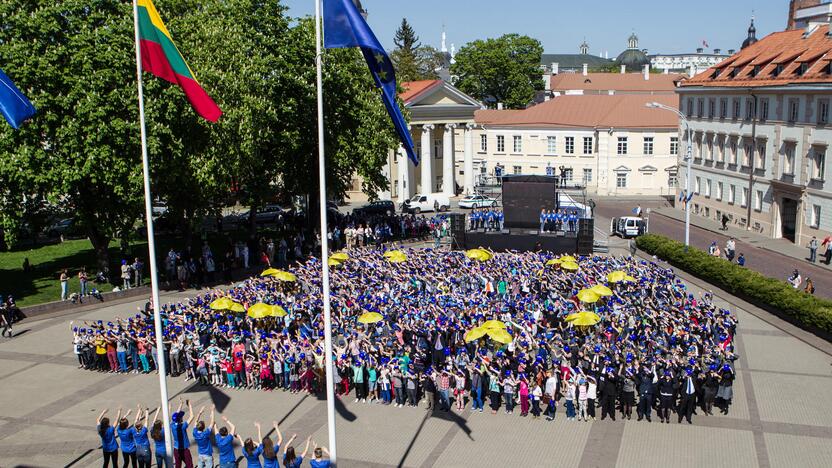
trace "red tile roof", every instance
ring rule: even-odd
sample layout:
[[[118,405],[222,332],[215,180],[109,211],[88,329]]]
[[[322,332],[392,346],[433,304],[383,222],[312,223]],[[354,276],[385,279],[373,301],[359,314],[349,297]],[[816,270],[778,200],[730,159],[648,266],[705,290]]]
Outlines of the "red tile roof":
[[[675,74],[650,74],[650,80],[644,80],[643,73],[589,73],[585,76],[581,73],[563,73],[551,77],[550,86],[553,91],[581,90],[588,91],[604,91],[613,90],[623,92],[665,92],[670,93],[674,92],[675,86],[674,81],[678,81],[683,75]]]
[[[420,94],[442,83],[442,80],[423,80],[419,81],[403,82],[401,84],[403,91],[399,96],[406,104],[410,102]]]
[[[829,25],[821,25],[807,33],[805,29],[791,30],[772,33],[754,44],[690,79],[681,82],[680,87],[704,86],[713,87],[754,87],[820,83],[832,83],[830,64],[832,60],[832,37],[828,36]]]
[[[475,113],[475,122],[482,125],[529,127],[561,127],[572,128],[576,127],[621,128],[677,128],[679,119],[672,112],[647,108],[646,104],[654,101],[673,107],[678,107],[678,97],[674,94],[647,95],[643,94],[618,94],[616,95],[579,95],[561,96],[524,110],[480,110]]]

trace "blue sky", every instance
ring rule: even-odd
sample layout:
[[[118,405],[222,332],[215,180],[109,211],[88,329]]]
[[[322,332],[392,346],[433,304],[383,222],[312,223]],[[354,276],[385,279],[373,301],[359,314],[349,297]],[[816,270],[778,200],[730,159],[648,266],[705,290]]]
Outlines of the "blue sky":
[[[577,53],[579,45],[585,37],[592,53],[599,55],[607,51],[612,58],[626,48],[627,38],[634,30],[639,37],[639,47],[648,49],[648,53],[678,53],[694,51],[705,39],[711,48],[737,49],[746,36],[750,17],[754,10],[758,38],[785,28],[789,0],[698,0],[690,2],[671,0],[590,0],[578,1],[544,0],[361,0],[369,13],[368,22],[384,46],[393,49],[392,37],[404,16],[411,23],[423,43],[439,47],[443,22],[446,30],[448,48],[453,42],[457,49],[469,41],[499,36],[506,33],[518,33],[528,35],[541,41],[547,53]],[[314,14],[314,0],[281,0],[288,7],[290,16],[304,16]]]

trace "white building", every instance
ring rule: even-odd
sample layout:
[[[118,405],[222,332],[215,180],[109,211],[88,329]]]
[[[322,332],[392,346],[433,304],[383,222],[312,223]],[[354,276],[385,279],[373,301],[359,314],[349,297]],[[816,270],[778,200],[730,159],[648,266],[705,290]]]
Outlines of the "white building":
[[[832,41],[828,25],[811,24],[805,29],[779,32],[747,45],[738,53],[717,65],[682,83],[678,89],[682,112],[688,116],[693,133],[693,189],[692,213],[718,221],[726,214],[734,225],[747,227],[775,238],[786,238],[804,246],[813,235],[822,238],[832,233],[832,185],[826,157],[832,134],[829,124],[832,99]]]
[[[736,51],[730,48],[726,54],[721,53],[721,49],[713,49],[713,53],[706,53],[703,48],[698,48],[695,53],[665,54],[655,54],[649,56],[651,68],[661,70],[666,73],[688,73],[690,77],[696,75],[698,72],[716,65],[734,53]]]

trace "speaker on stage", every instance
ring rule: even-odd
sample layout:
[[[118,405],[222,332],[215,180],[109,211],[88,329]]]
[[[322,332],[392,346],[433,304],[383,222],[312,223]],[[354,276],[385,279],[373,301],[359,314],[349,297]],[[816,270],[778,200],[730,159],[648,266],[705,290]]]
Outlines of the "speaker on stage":
[[[460,250],[465,249],[465,215],[461,213],[450,213],[450,227],[452,242],[451,246],[453,250]]]
[[[593,219],[587,218],[583,218],[579,220],[577,239],[577,254],[582,255],[590,255],[593,253],[594,241],[594,224]]]

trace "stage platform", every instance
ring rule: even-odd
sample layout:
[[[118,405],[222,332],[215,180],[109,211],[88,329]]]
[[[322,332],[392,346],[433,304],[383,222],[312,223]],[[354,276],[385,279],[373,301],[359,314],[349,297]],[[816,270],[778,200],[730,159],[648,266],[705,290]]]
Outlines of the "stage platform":
[[[469,231],[465,233],[465,249],[481,247],[489,248],[495,251],[517,250],[522,252],[527,251],[533,251],[538,249],[552,252],[556,254],[575,254],[578,249],[578,238],[574,236],[561,236],[551,233],[541,233],[524,229],[512,229],[514,230],[484,232],[478,231]]]

